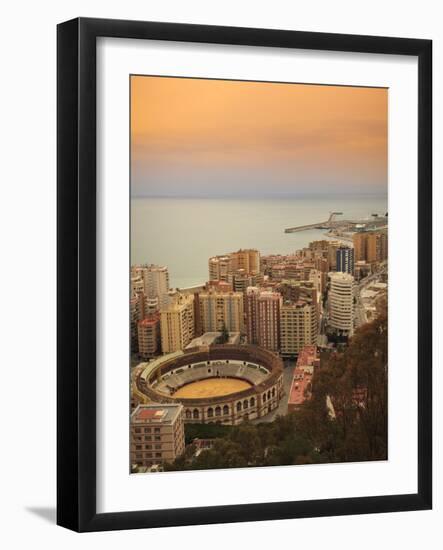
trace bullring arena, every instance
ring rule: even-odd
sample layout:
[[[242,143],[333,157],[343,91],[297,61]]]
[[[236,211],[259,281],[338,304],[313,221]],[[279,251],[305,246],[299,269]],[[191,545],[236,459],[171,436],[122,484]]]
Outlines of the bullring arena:
[[[149,362],[138,365],[133,372],[132,391],[134,402],[182,403],[184,407],[184,421],[190,423],[217,423],[235,425],[247,420],[262,418],[277,408],[283,395],[283,364],[281,358],[269,351],[256,346],[238,345],[212,345],[178,352],[160,357]]]

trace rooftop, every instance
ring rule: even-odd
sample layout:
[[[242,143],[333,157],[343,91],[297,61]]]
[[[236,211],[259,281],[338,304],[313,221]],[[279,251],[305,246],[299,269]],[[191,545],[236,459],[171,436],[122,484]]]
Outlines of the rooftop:
[[[202,336],[195,338],[190,342],[186,348],[187,349],[204,346],[209,346],[215,343],[215,340],[222,334],[219,332],[205,332]],[[239,343],[240,339],[240,332],[229,332],[229,337],[228,344],[235,344]]]
[[[313,376],[313,372],[306,371],[302,368],[295,367],[293,378],[289,394],[288,405],[297,405],[301,404],[305,401],[310,398],[311,394],[310,387],[312,380]]]
[[[178,416],[184,407],[180,404],[156,404],[154,403],[149,405],[141,404],[135,409],[131,416],[131,421],[134,423],[148,424],[155,423],[172,423]]]
[[[140,321],[139,320],[139,325],[144,326],[153,326],[159,322],[160,316],[157,314],[154,315],[146,318]]]
[[[317,351],[317,347],[314,345],[309,346],[305,346],[302,350],[298,355],[296,367],[309,366],[318,366],[319,362],[319,356]]]

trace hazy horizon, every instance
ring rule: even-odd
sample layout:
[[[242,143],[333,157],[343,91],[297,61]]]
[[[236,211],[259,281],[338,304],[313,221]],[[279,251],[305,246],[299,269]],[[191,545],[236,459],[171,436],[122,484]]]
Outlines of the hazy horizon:
[[[167,77],[133,76],[131,80],[131,191],[133,196],[186,197],[292,197],[325,194],[379,195],[387,192],[387,89],[217,80]]]

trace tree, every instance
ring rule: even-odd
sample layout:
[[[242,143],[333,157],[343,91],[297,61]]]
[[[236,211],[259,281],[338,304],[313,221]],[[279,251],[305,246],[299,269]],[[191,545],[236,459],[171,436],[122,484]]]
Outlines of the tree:
[[[215,439],[214,446],[195,457],[193,449],[188,447],[183,455],[164,468],[170,470],[188,470],[293,464],[322,463],[387,459],[387,350],[388,332],[386,304],[380,303],[377,319],[358,328],[345,349],[322,357],[320,366],[316,368],[312,386],[312,398],[304,403],[299,410],[283,416],[278,416],[273,422],[253,423],[246,422],[238,426],[206,425],[186,425],[186,440],[189,444],[196,437]],[[326,404],[328,396],[334,406],[335,418],[331,416]]]
[[[226,344],[228,341],[229,343],[229,333],[227,329],[226,324],[223,322],[222,330],[219,336],[217,337],[216,342],[218,344]]]

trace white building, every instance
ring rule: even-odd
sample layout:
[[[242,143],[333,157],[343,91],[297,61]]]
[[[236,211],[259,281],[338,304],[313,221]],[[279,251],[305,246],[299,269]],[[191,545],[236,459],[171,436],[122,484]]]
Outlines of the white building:
[[[142,278],[144,287],[144,292],[147,297],[153,299],[158,299],[159,306],[165,306],[167,302],[167,298],[169,290],[169,277],[168,268],[164,266],[150,265],[136,266],[134,270],[137,275]]]
[[[350,273],[336,272],[329,273],[330,280],[329,301],[329,323],[332,328],[352,334],[354,317],[354,278]]]

